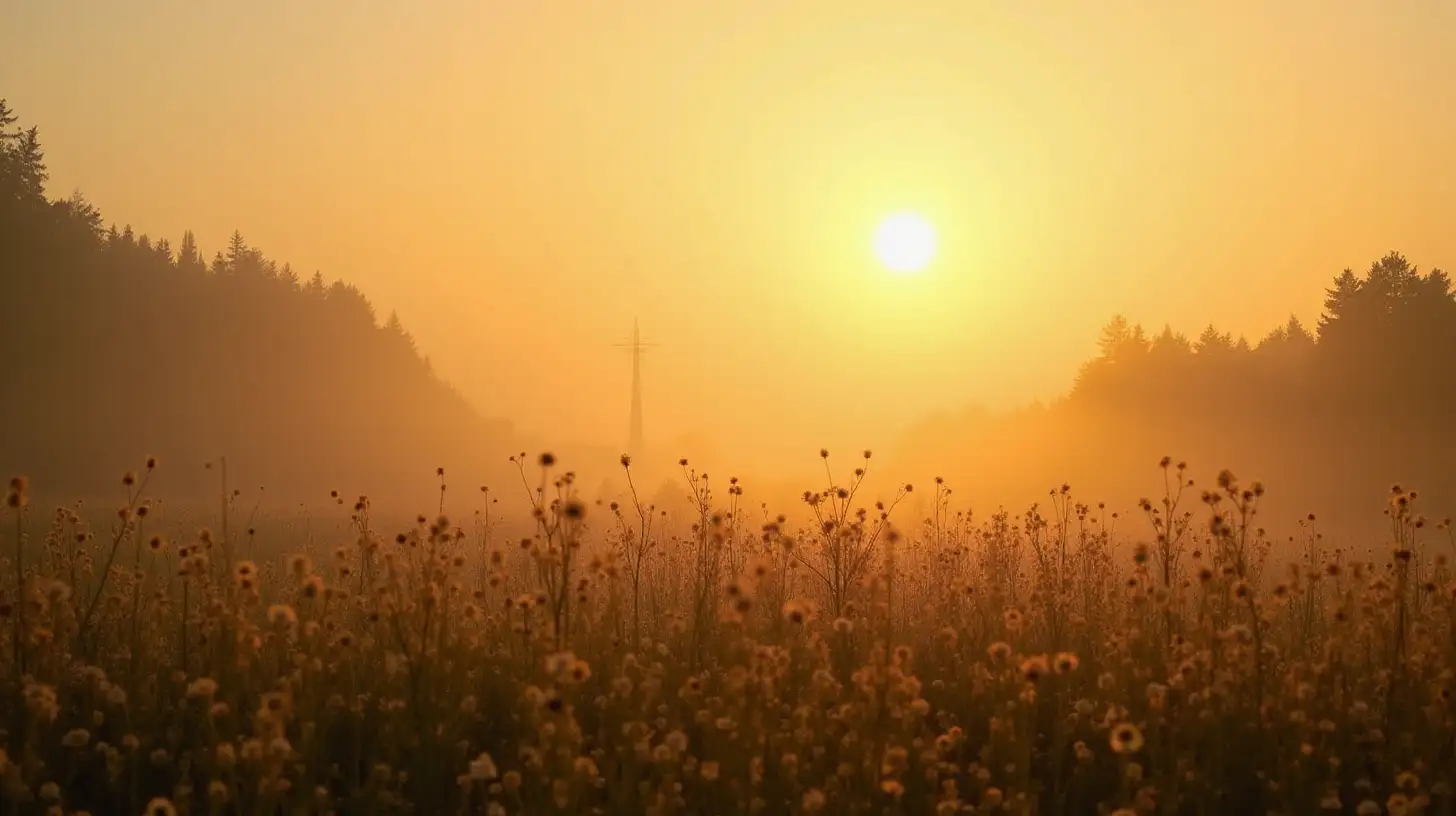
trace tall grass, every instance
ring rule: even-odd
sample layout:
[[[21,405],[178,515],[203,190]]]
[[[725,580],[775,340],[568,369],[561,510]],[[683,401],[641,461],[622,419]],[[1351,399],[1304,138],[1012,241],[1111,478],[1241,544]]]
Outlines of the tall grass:
[[[1389,539],[1369,554],[1331,548],[1309,517],[1300,538],[1276,549],[1258,523],[1264,487],[1224,473],[1200,491],[1183,465],[1163,460],[1161,494],[1124,519],[1059,487],[1023,514],[977,517],[952,505],[950,488],[936,479],[925,519],[899,518],[908,484],[879,506],[863,502],[870,453],[841,481],[824,451],[825,484],[806,492],[802,528],[775,514],[751,520],[737,479],[723,489],[682,461],[689,502],[667,509],[642,503],[624,456],[630,496],[606,508],[585,502],[551,456],[516,457],[534,533],[504,541],[488,490],[466,526],[452,521],[443,470],[439,505],[401,530],[378,530],[368,497],[338,503],[340,542],[321,547],[314,519],[295,529],[299,551],[281,554],[250,516],[242,530],[223,475],[220,534],[179,529],[146,494],[146,475],[125,477],[111,526],[98,533],[75,507],[39,514],[22,478],[8,489],[3,590],[0,809],[4,813],[896,813],[1453,813],[1456,641],[1452,526],[1421,517],[1415,492],[1393,487],[1388,500]]]

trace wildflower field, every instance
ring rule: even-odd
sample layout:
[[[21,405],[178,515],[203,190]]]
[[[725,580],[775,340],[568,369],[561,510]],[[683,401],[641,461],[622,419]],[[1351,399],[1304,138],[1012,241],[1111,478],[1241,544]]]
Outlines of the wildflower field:
[[[844,466],[824,452],[825,480],[788,518],[749,505],[738,482],[716,483],[680,462],[691,500],[681,507],[586,502],[553,456],[516,457],[531,517],[504,521],[474,507],[441,504],[402,529],[383,529],[366,497],[338,500],[338,540],[273,541],[225,498],[212,529],[182,528],[145,490],[155,462],[122,480],[118,509],[39,508],[24,478],[12,479],[4,512],[0,813],[678,814],[1151,814],[1452,813],[1456,755],[1456,628],[1451,523],[1422,518],[1417,493],[1395,485],[1388,496],[1388,538],[1359,551],[1329,547],[1311,516],[1292,540],[1270,541],[1257,514],[1264,487],[1224,472],[1204,486],[1168,459],[1150,471],[1156,491],[1131,513],[1081,504],[1064,485],[1022,514],[973,515],[953,505],[944,484],[902,485],[881,504],[864,499],[870,452]],[[927,518],[908,518],[900,501],[915,489],[930,494]]]

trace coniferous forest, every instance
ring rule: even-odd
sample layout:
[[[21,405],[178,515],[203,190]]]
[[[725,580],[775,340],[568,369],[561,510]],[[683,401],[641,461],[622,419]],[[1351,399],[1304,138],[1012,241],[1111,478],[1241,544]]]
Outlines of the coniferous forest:
[[[1419,486],[1436,508],[1456,504],[1456,300],[1450,277],[1439,268],[1422,270],[1398,252],[1389,252],[1360,273],[1347,268],[1331,280],[1317,324],[1308,327],[1295,317],[1253,342],[1208,325],[1193,338],[1167,327],[1153,334],[1119,316],[1104,326],[1097,356],[1086,362],[1065,397],[995,417],[976,411],[926,420],[911,433],[908,444],[921,458],[949,448],[974,465],[956,472],[972,495],[1026,496],[1061,482],[1098,486],[1102,496],[1128,500],[1147,490],[1138,469],[1166,454],[1208,467],[1216,465],[1281,486],[1271,501],[1281,514],[1269,523],[1290,522],[1316,510],[1333,521],[1365,529],[1361,519],[1380,512],[1382,494],[1393,485]]]
[[[242,472],[284,495],[318,496],[347,484],[356,492],[426,480],[440,466],[508,456],[509,425],[484,419],[433,371],[395,315],[383,320],[354,286],[272,260],[236,231],[226,247],[206,256],[189,232],[171,241],[110,223],[80,194],[48,198],[45,156],[37,127],[20,128],[15,112],[0,106],[0,282],[7,314],[0,322],[0,342],[9,351],[0,384],[0,413],[8,430],[0,439],[0,462],[60,497],[114,497],[115,476],[153,454],[185,475],[161,487],[185,496],[203,465],[224,455]]]

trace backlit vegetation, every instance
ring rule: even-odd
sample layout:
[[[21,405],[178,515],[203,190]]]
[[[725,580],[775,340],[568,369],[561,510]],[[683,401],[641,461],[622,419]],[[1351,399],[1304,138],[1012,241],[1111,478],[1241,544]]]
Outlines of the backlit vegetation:
[[[825,481],[806,495],[796,523],[743,505],[744,487],[680,466],[692,500],[671,508],[583,502],[571,475],[549,455],[515,457],[536,532],[504,541],[486,503],[460,524],[445,501],[404,529],[381,529],[365,496],[336,506],[348,518],[348,539],[276,553],[223,504],[219,530],[176,530],[145,490],[156,463],[124,478],[109,522],[88,521],[79,508],[37,509],[22,478],[8,486],[0,661],[6,686],[0,792],[6,812],[666,813],[1440,813],[1451,809],[1456,590],[1450,522],[1424,519],[1416,491],[1390,488],[1387,541],[1367,554],[1329,548],[1310,517],[1301,538],[1275,546],[1258,526],[1264,487],[1227,473],[1197,485],[1183,464],[1163,460],[1159,488],[1132,518],[1080,503],[1064,485],[1022,514],[978,518],[957,508],[939,479],[925,519],[862,498],[873,460],[867,450],[842,468],[824,451]]]

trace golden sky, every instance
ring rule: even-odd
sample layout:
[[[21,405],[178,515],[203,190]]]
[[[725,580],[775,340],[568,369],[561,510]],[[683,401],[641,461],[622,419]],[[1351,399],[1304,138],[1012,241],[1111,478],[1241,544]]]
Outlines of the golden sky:
[[[744,454],[812,458],[819,445],[886,445],[902,424],[974,401],[1001,407],[1061,393],[1112,313],[1193,332],[1209,321],[1255,339],[1292,312],[1312,322],[1331,276],[1397,248],[1421,266],[1456,265],[1456,76],[1448,45],[1456,36],[1456,4],[1442,0],[1235,0],[1215,3],[820,0],[423,1],[341,0],[0,0],[0,94],[44,133],[56,195],[81,187],[109,218],[174,241],[191,227],[210,257],[235,227],[272,257],[358,283],[383,315],[396,308],[434,364],[488,415],[505,415],[527,430],[618,443],[626,436],[628,357],[611,345],[629,336],[634,316],[659,347],[647,361],[647,429],[657,443],[693,433]],[[943,245],[933,268],[918,276],[889,276],[869,250],[875,221],[897,209],[915,209],[934,223]]]

